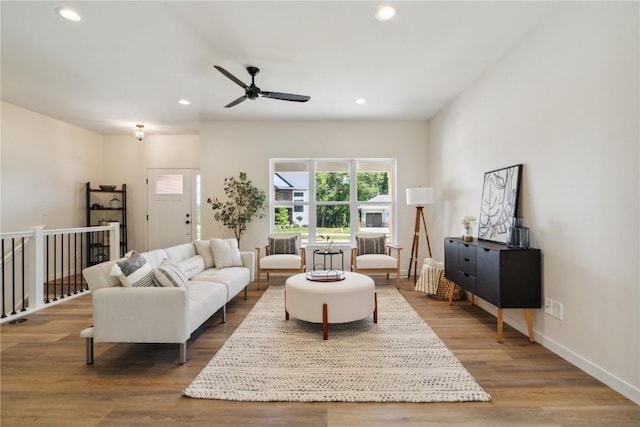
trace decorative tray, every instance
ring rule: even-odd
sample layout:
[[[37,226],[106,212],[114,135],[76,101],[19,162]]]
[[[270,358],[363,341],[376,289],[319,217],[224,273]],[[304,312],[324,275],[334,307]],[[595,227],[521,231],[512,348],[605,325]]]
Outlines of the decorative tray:
[[[341,270],[314,270],[306,273],[306,278],[311,281],[326,282],[332,282],[344,280],[346,277],[345,272]]]

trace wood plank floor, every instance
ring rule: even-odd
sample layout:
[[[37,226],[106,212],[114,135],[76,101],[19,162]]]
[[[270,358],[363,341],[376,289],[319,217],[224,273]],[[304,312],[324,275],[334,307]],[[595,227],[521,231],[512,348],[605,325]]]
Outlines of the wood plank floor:
[[[640,426],[640,407],[539,345],[529,343],[525,336],[506,325],[504,344],[496,343],[495,318],[469,302],[458,302],[452,307],[413,291],[413,283],[403,279],[402,293],[460,360],[486,391],[492,395],[492,402],[425,404],[399,403],[253,403],[191,399],[180,395],[243,319],[263,293],[269,282],[264,282],[261,291],[251,284],[247,302],[239,295],[228,306],[228,322],[222,325],[219,312],[196,332],[188,344],[188,363],[178,365],[178,346],[165,344],[96,344],[96,362],[92,367],[85,364],[85,344],[78,332],[92,324],[91,298],[88,294],[30,315],[25,323],[2,325],[0,333],[1,381],[1,426],[10,426],[251,426],[451,426]],[[275,277],[272,283],[282,284],[283,278]],[[386,285],[386,280],[377,278],[378,285]]]

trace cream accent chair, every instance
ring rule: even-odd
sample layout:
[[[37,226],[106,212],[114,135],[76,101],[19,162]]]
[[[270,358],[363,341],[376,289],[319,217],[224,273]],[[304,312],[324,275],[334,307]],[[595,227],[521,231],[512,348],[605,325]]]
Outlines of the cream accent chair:
[[[356,246],[352,248],[351,259],[351,271],[366,274],[386,274],[389,281],[390,272],[396,275],[396,287],[400,289],[400,257],[401,247],[387,243],[385,234],[379,233],[358,233],[356,236]]]
[[[261,280],[261,276],[264,272],[269,280],[269,273],[288,273],[293,274],[305,272],[306,266],[306,254],[305,247],[301,244],[303,236],[299,233],[275,233],[268,236],[270,242],[266,246],[256,247],[257,255],[257,289],[260,289]],[[264,256],[261,255],[264,249]]]

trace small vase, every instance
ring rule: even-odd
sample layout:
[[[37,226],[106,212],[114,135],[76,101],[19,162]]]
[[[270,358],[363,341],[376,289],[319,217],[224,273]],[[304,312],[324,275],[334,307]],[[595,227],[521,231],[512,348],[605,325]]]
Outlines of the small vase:
[[[470,225],[466,226],[463,226],[462,231],[462,240],[466,242],[470,242],[473,241],[473,227]]]
[[[529,248],[529,228],[522,225],[522,217],[513,217],[512,224],[509,228],[508,226],[506,240],[507,247],[514,248],[518,248],[525,249]]]

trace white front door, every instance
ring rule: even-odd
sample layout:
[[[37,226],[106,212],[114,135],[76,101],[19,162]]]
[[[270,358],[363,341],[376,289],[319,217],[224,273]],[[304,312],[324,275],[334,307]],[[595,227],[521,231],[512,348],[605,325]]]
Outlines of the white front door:
[[[192,189],[192,169],[148,169],[147,176],[147,205],[148,209],[147,224],[147,230],[148,250],[168,247],[192,241],[193,219],[192,208],[193,204]]]

